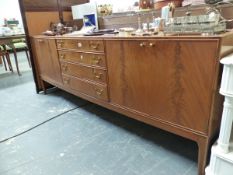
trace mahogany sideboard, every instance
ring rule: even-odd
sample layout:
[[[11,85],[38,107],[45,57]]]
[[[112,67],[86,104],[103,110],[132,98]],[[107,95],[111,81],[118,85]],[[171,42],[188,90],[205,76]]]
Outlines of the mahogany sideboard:
[[[194,141],[198,144],[198,171],[199,175],[203,175],[207,159],[207,154],[211,140],[218,132],[221,118],[223,98],[218,94],[221,76],[221,69],[219,61],[223,56],[233,51],[233,32],[229,32],[224,34],[211,36],[165,36],[143,37],[129,37],[107,36],[90,37],[60,36],[51,37],[45,36],[36,36],[32,37],[34,60],[39,79],[44,91],[46,91],[46,83],[50,84],[87,100],[130,117]]]

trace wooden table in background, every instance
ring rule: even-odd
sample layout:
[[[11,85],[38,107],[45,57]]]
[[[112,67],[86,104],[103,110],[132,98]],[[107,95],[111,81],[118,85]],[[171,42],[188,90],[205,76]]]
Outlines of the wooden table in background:
[[[13,52],[15,60],[17,72],[20,76],[21,75],[19,70],[18,63],[17,55],[16,50],[14,46],[12,41],[15,39],[27,38],[26,37],[24,34],[20,34],[18,35],[2,36],[0,36],[0,45],[7,45],[13,49]]]

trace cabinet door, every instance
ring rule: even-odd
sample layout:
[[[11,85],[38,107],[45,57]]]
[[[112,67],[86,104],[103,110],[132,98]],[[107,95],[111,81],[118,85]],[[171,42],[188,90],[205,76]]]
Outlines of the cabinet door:
[[[215,74],[215,70],[217,63],[216,57],[217,53],[217,43],[215,40],[206,42],[196,41],[154,40],[139,41],[107,41],[106,46],[109,81],[110,99],[111,103],[117,104],[126,107],[130,110],[145,114],[150,117],[172,124],[205,133],[207,133],[208,123],[210,115],[211,103],[213,85]]]
[[[57,52],[56,47],[56,43],[54,39],[47,39],[41,38],[43,39],[35,39],[36,52],[37,56],[37,63],[39,67],[39,73],[41,78],[46,81],[52,84],[62,84],[61,70]]]

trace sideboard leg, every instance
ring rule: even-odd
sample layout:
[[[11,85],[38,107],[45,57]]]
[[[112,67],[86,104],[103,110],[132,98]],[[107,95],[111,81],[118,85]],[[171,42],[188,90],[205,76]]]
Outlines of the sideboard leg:
[[[207,158],[208,154],[209,143],[207,138],[201,138],[198,142],[198,175],[205,175],[205,170],[207,162]]]
[[[47,90],[45,86],[45,84],[43,80],[41,80],[42,89],[45,95],[47,94]]]

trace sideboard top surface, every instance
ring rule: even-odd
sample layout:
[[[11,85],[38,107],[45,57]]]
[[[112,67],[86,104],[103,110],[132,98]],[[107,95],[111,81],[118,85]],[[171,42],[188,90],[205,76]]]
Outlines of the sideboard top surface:
[[[95,36],[83,36],[66,34],[61,36],[62,35],[56,36],[50,36],[38,35],[33,37],[35,38],[39,38],[43,37],[57,39],[89,39],[93,40],[97,39],[110,40],[134,40],[153,39],[160,39],[179,40],[200,40],[219,39],[224,38],[233,37],[233,30],[225,33],[213,35],[170,35],[172,34],[163,35],[145,36],[135,36],[125,37],[121,37],[117,35],[111,34],[107,35]]]

